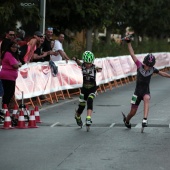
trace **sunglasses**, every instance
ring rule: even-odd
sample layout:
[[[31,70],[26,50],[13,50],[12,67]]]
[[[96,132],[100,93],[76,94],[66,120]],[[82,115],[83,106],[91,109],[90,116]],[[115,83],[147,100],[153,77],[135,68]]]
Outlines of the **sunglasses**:
[[[47,30],[53,30],[53,28],[52,27],[48,27]]]
[[[18,48],[18,46],[16,45],[10,47],[14,48]]]
[[[15,34],[8,34],[11,36],[15,36]]]

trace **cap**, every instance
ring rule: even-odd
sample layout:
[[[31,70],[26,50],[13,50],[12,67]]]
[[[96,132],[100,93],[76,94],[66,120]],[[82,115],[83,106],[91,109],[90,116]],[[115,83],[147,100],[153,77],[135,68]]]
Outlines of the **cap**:
[[[37,31],[33,34],[37,36],[43,37],[43,34],[39,31]]]

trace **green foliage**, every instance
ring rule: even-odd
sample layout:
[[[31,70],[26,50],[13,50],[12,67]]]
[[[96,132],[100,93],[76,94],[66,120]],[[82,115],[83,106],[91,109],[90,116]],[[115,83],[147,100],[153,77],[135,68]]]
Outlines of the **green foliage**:
[[[103,42],[97,43],[99,42],[95,42],[93,45],[93,52],[96,58],[114,57],[118,56],[129,55],[126,42],[121,43],[123,44],[118,44],[114,42],[113,42],[109,45],[108,45]],[[140,42],[138,46],[136,46],[135,42],[132,42],[133,47],[135,52],[135,54],[147,53],[164,52],[168,52],[170,47],[170,45],[167,41],[163,40],[155,40],[151,39],[149,40],[145,40],[141,42]],[[77,51],[72,47],[71,49],[70,47],[66,49],[67,53],[70,56],[75,56],[81,59],[82,54],[84,51],[84,49],[83,48]]]
[[[11,0],[3,1],[5,0],[0,0],[0,18],[1,18],[0,22],[1,28],[0,32],[1,34],[5,32],[7,28],[15,28],[16,24],[17,21],[21,21],[23,25],[26,24],[31,21],[33,24],[38,25],[39,25],[40,20],[39,9],[37,5],[36,4],[30,7],[25,7],[21,6],[21,2],[22,4],[23,0],[14,0],[16,1]]]
[[[170,23],[169,25],[170,20],[170,16],[169,12],[170,4],[168,0],[143,0],[145,1],[137,0],[133,0],[129,1],[127,0],[124,7],[126,11],[126,13],[127,19],[125,24],[134,28],[136,34],[143,36],[143,35],[151,37],[161,37],[163,33],[166,37],[168,34],[167,34],[170,30]]]

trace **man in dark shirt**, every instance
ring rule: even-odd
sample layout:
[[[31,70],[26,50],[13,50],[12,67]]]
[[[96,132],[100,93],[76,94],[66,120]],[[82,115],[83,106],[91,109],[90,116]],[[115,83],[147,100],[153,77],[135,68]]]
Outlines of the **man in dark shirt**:
[[[45,32],[45,39],[43,44],[42,45],[43,48],[42,49],[43,53],[44,52],[50,51],[50,54],[45,57],[44,56],[44,61],[50,61],[50,55],[56,55],[59,53],[55,52],[52,51],[51,42],[53,34],[53,28],[49,27],[48,27]]]
[[[13,41],[15,38],[15,33],[14,29],[8,29],[6,32],[5,38],[2,40],[1,47],[1,53],[2,55],[3,51],[5,51],[8,46],[12,40]]]

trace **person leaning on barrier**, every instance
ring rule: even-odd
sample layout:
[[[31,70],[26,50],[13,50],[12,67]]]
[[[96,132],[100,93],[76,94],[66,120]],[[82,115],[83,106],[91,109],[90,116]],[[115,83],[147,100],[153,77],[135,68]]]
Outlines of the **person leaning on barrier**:
[[[23,58],[23,62],[28,63],[32,62],[33,58],[34,51],[38,48],[36,47],[39,47],[41,40],[41,39],[44,35],[39,31],[36,31],[34,34],[33,38],[31,38],[31,39],[27,44],[27,51]]]
[[[144,57],[143,63],[142,63],[139,61],[134,53],[134,51],[131,44],[131,35],[127,35],[126,37],[121,40],[123,40],[127,42],[128,49],[132,59],[136,65],[137,66],[137,70],[136,87],[133,95],[131,101],[131,109],[127,117],[124,114],[124,120],[123,118],[124,123],[127,128],[131,128],[130,120],[136,113],[139,105],[142,100],[143,100],[144,104],[144,110],[142,123],[142,127],[147,127],[147,121],[149,110],[149,105],[151,96],[150,95],[150,84],[151,76],[155,73],[161,76],[165,77],[170,78],[170,74],[167,73],[159,70],[154,67],[156,60],[155,56],[153,54],[149,54]]]
[[[53,51],[58,52],[58,55],[57,56],[51,55],[51,60],[53,61],[57,61],[66,60],[66,64],[68,62],[69,58],[66,53],[65,53],[63,48],[64,34],[63,33],[59,33],[58,35],[58,39],[56,40],[55,40],[54,44]]]
[[[57,52],[53,51],[52,50],[51,44],[53,33],[53,28],[52,27],[48,27],[45,31],[45,37],[44,41],[42,45],[42,51],[44,52],[48,52],[48,55],[44,57],[44,61],[50,61],[51,57],[51,55],[57,56],[59,54]]]
[[[44,62],[45,61],[44,58],[48,55],[49,55],[50,52],[44,52],[43,49],[42,45],[44,42],[44,37],[42,37],[44,36],[40,37],[40,44],[38,45],[36,50],[34,51],[33,58],[32,62]]]

